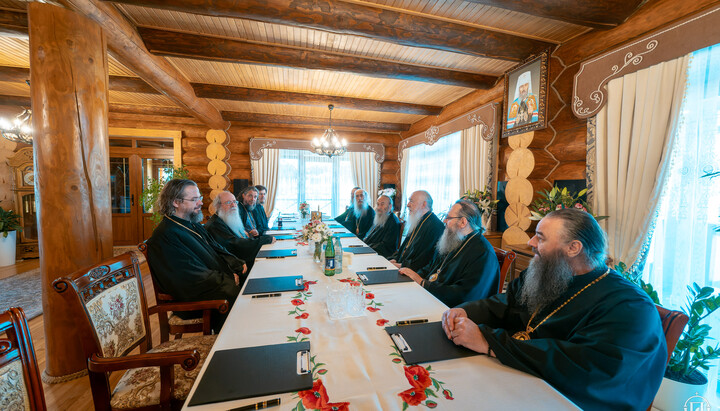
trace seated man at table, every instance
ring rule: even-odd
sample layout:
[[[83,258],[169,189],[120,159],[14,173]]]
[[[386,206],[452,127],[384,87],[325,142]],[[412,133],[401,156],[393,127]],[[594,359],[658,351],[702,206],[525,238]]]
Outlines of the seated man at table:
[[[254,211],[257,205],[257,201],[259,194],[258,189],[253,186],[248,186],[241,190],[239,202],[240,202],[239,213],[247,233],[249,237],[254,238],[259,237],[261,234],[254,216]]]
[[[147,241],[148,251],[148,264],[161,292],[169,294],[178,302],[184,302],[223,299],[234,302],[247,275],[247,268],[244,261],[237,258],[214,240],[200,223],[202,219],[202,197],[195,182],[183,179],[173,179],[166,183],[159,197],[157,206],[164,217]],[[212,326],[215,331],[219,331],[226,316],[213,313]],[[183,319],[198,317],[198,313],[189,312],[175,312]]]
[[[354,195],[355,199],[353,208],[349,210],[349,213],[342,225],[359,238],[361,239],[365,237],[373,224],[375,215],[375,211],[368,203],[368,193],[363,189],[356,190]]]
[[[350,214],[351,214],[353,209],[353,205],[355,201],[355,191],[356,191],[361,188],[359,187],[353,187],[351,191],[351,200],[349,204],[346,208],[344,212],[335,218],[335,221],[345,226],[345,222],[349,215]]]
[[[375,215],[373,225],[363,240],[369,246],[380,255],[386,258],[394,253],[398,248],[400,225],[399,219],[393,212],[393,207],[391,198],[382,194],[378,199],[375,209]]]
[[[576,209],[562,209],[548,214],[538,224],[535,236],[528,242],[535,254],[528,268],[509,286],[506,294],[498,294],[488,299],[466,303],[443,313],[443,327],[447,335],[455,344],[496,357],[504,364],[543,379],[583,409],[624,409],[645,410],[653,400],[664,374],[667,358],[666,342],[657,309],[649,297],[638,287],[629,282],[605,265],[607,241],[602,229],[590,214]]]
[[[453,307],[464,302],[486,298],[497,293],[499,285],[499,264],[493,248],[482,234],[484,230],[481,224],[481,212],[475,204],[468,200],[459,200],[453,205],[444,221],[445,229],[437,245],[432,262],[416,272],[409,268],[400,268],[399,272],[410,277],[448,306]]]
[[[262,245],[274,243],[276,238],[266,235],[262,235],[257,238],[250,238],[246,232],[238,211],[238,202],[230,191],[223,191],[217,195],[212,204],[216,211],[214,215],[210,217],[205,227],[209,234],[220,244],[237,257],[245,261],[249,271],[252,267],[256,256]]]
[[[407,206],[407,223],[408,227],[407,234],[399,249],[388,259],[397,267],[407,267],[414,271],[419,270],[429,264],[433,256],[435,247],[444,230],[443,222],[432,212],[433,199],[427,191],[419,190],[411,194]]]
[[[268,217],[264,208],[265,201],[267,192],[267,188],[262,185],[256,185],[255,187],[258,191],[258,195],[256,205],[252,213],[254,220],[257,225],[256,229],[260,235],[264,235],[269,229],[268,221]]]

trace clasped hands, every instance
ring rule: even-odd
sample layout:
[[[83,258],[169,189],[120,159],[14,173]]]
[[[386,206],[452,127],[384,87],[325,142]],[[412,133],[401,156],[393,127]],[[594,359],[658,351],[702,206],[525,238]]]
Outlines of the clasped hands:
[[[485,354],[488,353],[489,346],[485,338],[475,323],[469,319],[465,310],[461,308],[453,308],[443,313],[442,320],[442,326],[447,337],[453,341],[456,345],[460,345],[477,352]]]
[[[238,287],[240,284],[240,278],[238,274],[237,273],[233,273],[235,283]],[[243,264],[243,269],[242,273],[245,274],[247,271],[247,265],[245,264]]]

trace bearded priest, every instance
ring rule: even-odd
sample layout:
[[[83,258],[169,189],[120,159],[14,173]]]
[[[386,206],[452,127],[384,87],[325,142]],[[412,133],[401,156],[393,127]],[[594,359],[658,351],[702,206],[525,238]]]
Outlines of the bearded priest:
[[[408,213],[407,218],[407,234],[399,249],[387,259],[397,267],[406,267],[416,271],[426,266],[432,259],[435,247],[443,232],[443,222],[432,212],[433,200],[428,191],[420,190],[412,193],[407,204]]]
[[[394,253],[398,247],[400,231],[400,222],[393,212],[393,207],[391,198],[382,194],[378,199],[375,209],[375,215],[373,225],[363,240],[369,246],[379,254],[386,258]]]
[[[481,212],[475,204],[468,200],[459,200],[451,208],[444,221],[445,229],[437,245],[432,262],[416,272],[408,267],[400,268],[399,272],[411,278],[448,306],[452,307],[465,302],[486,298],[498,292],[499,284],[499,264],[493,248],[482,234],[484,230],[481,224]]]
[[[646,293],[606,266],[607,241],[604,233],[591,214],[575,209],[564,209],[550,212],[538,224],[535,236],[528,242],[535,254],[527,270],[509,285],[507,293],[463,304],[444,313],[442,321],[444,332],[454,343],[497,358],[504,364],[545,380],[581,408],[587,410],[644,410],[648,408],[662,382],[667,360],[667,348],[658,310]]]
[[[355,200],[352,208],[348,210],[345,220],[341,222],[342,225],[359,238],[361,239],[365,237],[373,224],[375,215],[375,211],[368,203],[368,194],[366,190],[362,189],[357,189],[354,193],[354,198]]]

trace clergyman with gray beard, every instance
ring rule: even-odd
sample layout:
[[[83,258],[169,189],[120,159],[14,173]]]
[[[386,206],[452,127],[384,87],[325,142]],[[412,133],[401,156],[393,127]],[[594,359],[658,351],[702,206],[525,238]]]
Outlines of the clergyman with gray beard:
[[[366,190],[362,189],[357,189],[354,193],[354,200],[353,207],[349,209],[345,220],[340,223],[351,232],[361,239],[365,237],[372,226],[375,216],[375,210],[369,205],[368,200],[369,196]]]
[[[409,268],[400,268],[399,272],[408,276],[421,285],[442,302],[451,307],[469,301],[486,298],[498,292],[500,268],[492,246],[482,234],[484,230],[481,225],[481,212],[475,204],[467,200],[459,200],[451,208],[444,221],[445,229],[437,244],[432,261],[417,272]]]
[[[504,364],[543,379],[584,410],[645,410],[650,405],[662,381],[667,360],[667,348],[658,310],[646,293],[605,265],[607,241],[604,233],[591,214],[575,209],[561,209],[548,214],[538,224],[535,236],[528,242],[535,254],[528,269],[509,284],[507,292],[482,300],[466,303],[443,313],[442,326],[448,338],[456,344],[495,357]]]
[[[230,304],[234,302],[247,275],[247,267],[244,261],[238,258],[213,239],[200,223],[203,217],[202,213],[203,197],[194,181],[182,179],[173,179],[166,183],[159,197],[156,207],[164,216],[147,241],[148,253],[148,264],[160,292],[171,295],[176,302],[187,302],[209,300],[227,300]],[[227,316],[214,312],[211,319],[213,330],[218,332]],[[183,319],[193,318],[199,315],[195,312],[175,312]]]
[[[389,261],[397,267],[406,267],[416,271],[426,266],[432,259],[435,247],[443,232],[444,226],[442,222],[432,211],[433,199],[427,191],[419,190],[412,193],[408,199],[407,208],[406,235],[399,248],[394,254],[388,257]]]
[[[368,232],[363,241],[380,255],[386,258],[394,253],[398,248],[400,233],[400,222],[393,212],[393,207],[391,198],[382,194],[378,199],[375,209],[375,215],[372,228]]]

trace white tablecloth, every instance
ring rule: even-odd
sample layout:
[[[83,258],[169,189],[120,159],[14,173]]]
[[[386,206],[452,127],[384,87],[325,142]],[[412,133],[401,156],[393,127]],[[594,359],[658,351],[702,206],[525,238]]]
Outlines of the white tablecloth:
[[[296,245],[295,241],[279,241],[263,249],[298,248],[298,257],[281,259],[257,259],[249,278],[296,275],[317,283],[308,285],[308,292],[284,292],[282,297],[255,299],[241,294],[236,301],[210,355],[218,350],[275,344],[308,338],[316,364],[323,364],[315,369],[314,377],[322,382],[330,404],[343,403],[354,410],[403,410],[405,404],[448,410],[513,409],[553,410],[578,409],[571,402],[542,380],[507,367],[492,358],[481,356],[423,364],[411,370],[420,375],[419,384],[425,381],[425,390],[414,388],[405,374],[405,365],[395,353],[394,345],[383,327],[401,320],[426,318],[430,321],[439,321],[447,307],[414,282],[406,283],[364,286],[367,293],[365,316],[332,321],[328,316],[325,303],[328,286],[344,279],[357,279],[354,273],[370,267],[391,267],[390,262],[378,255],[355,255],[351,266],[335,277],[324,277],[321,266],[312,261],[312,252],[309,246]],[[255,403],[267,399],[281,397],[281,405],[272,409],[294,410],[302,400],[297,392],[193,407],[183,406],[189,410],[223,410]],[[358,238],[341,238],[342,245],[363,244]],[[203,374],[203,368],[188,398],[192,396]],[[302,397],[313,398],[312,393],[303,393]]]

